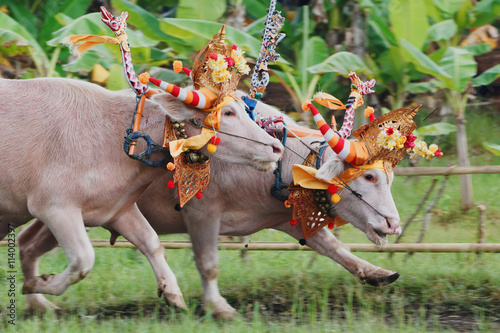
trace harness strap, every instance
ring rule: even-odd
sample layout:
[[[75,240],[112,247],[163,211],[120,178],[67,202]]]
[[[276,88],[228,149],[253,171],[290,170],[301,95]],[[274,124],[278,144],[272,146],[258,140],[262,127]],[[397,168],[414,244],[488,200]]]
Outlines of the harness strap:
[[[273,172],[275,176],[275,182],[271,188],[270,192],[272,196],[283,202],[284,202],[288,199],[288,195],[285,195],[278,192],[282,190],[286,189],[290,186],[289,185],[283,182],[281,174],[282,172],[282,159],[280,159],[277,163],[277,167]],[[284,147],[286,146],[287,130],[288,129],[284,128],[283,135],[282,143]]]

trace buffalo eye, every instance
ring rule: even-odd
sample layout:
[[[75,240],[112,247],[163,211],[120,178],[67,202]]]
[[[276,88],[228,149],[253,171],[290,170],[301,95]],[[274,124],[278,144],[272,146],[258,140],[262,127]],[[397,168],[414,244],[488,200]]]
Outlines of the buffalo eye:
[[[226,110],[224,113],[225,116],[230,116],[235,114],[231,111],[233,110]]]
[[[365,176],[365,179],[369,181],[373,181],[374,179],[375,178],[371,175],[369,174]]]

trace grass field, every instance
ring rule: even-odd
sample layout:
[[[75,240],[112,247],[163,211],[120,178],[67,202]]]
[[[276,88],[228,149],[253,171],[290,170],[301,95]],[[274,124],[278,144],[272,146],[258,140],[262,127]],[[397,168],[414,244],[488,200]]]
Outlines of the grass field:
[[[169,250],[169,264],[175,272],[189,308],[185,313],[170,309],[156,295],[156,281],[151,268],[144,256],[134,249],[97,248],[95,267],[85,280],[71,287],[61,296],[46,297],[62,308],[62,312],[43,315],[31,314],[24,310],[24,298],[21,294],[23,279],[17,257],[16,309],[16,326],[9,325],[6,307],[12,298],[8,296],[6,247],[0,247],[0,314],[0,332],[195,332],[455,332],[495,332],[500,330],[500,254],[432,254],[416,253],[411,256],[399,253],[390,258],[385,253],[357,253],[359,257],[384,268],[398,271],[402,275],[394,284],[381,288],[361,285],[346,271],[328,258],[320,257],[309,251],[263,251],[249,252],[247,259],[243,262],[238,251],[220,251],[220,275],[219,284],[222,294],[240,313],[233,322],[216,321],[200,311],[201,284],[191,250]],[[452,176],[434,213],[424,242],[477,242],[477,210],[473,209],[464,214],[459,209],[459,185],[457,176]],[[498,204],[500,184],[498,175],[473,175],[474,200],[487,206],[487,242],[499,243],[500,208]],[[397,177],[393,186],[393,193],[403,221],[412,213],[431,182],[431,177],[406,178]],[[42,273],[55,273],[63,270],[68,262],[60,248],[43,257],[41,268]],[[340,229],[340,239],[345,242],[368,242],[363,234],[351,226],[347,225]],[[268,230],[251,236],[250,241],[294,241],[285,234]],[[474,156],[471,165],[500,164],[500,158],[489,155]],[[416,220],[406,232],[403,242],[414,242],[422,224]],[[449,156],[438,161],[422,162],[421,166],[444,165],[456,162]],[[97,228],[89,231],[91,238],[108,238],[108,232]],[[168,240],[186,240],[186,234],[161,237]]]

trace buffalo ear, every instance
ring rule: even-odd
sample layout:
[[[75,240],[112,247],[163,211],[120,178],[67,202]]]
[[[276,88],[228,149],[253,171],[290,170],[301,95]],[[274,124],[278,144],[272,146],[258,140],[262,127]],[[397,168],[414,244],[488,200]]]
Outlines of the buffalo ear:
[[[332,159],[327,160],[319,169],[316,174],[316,177],[323,180],[328,181],[329,181],[334,178],[341,174],[344,170],[344,165],[343,161],[338,160],[334,158],[330,158]]]
[[[204,119],[208,113],[194,107],[189,106],[175,97],[167,93],[160,93],[152,95],[151,99],[162,107],[172,120],[177,121],[189,119]]]

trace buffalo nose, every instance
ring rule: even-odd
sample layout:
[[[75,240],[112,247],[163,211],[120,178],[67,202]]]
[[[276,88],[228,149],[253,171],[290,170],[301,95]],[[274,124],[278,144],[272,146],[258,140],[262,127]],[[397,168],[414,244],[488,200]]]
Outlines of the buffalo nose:
[[[284,152],[284,148],[282,144],[281,144],[277,139],[275,143],[274,141],[271,145],[274,154],[278,154],[280,157],[282,156]]]
[[[400,225],[400,219],[398,218],[386,218],[386,222],[387,224],[388,230],[387,234],[397,234],[397,235],[401,234],[402,230],[401,226]]]

